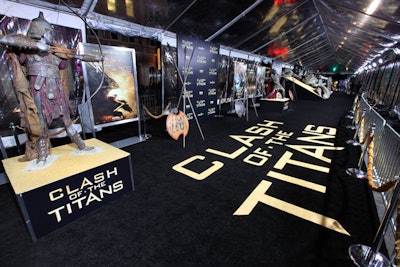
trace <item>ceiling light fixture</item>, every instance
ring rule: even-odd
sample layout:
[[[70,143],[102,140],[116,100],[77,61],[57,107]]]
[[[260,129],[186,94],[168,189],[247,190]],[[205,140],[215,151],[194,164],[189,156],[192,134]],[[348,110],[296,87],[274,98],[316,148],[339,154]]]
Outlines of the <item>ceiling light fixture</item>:
[[[366,12],[366,14],[370,15],[374,13],[380,4],[381,2],[381,0],[374,0],[369,6]]]

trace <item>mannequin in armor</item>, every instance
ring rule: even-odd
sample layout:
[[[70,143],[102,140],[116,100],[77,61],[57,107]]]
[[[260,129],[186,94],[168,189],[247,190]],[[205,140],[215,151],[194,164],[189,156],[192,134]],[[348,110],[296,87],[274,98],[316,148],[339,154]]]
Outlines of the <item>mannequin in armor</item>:
[[[267,97],[270,98],[277,98],[281,99],[286,97],[285,94],[285,90],[281,84],[280,81],[281,76],[279,75],[275,69],[272,69],[271,72],[271,76],[273,83],[273,93],[274,97]]]
[[[8,45],[10,52],[17,48],[16,53],[8,53],[8,57],[11,63],[14,72],[13,83],[16,90],[20,104],[21,112],[21,126],[25,128],[28,136],[23,161],[27,161],[35,159],[37,163],[45,163],[50,152],[51,146],[48,131],[48,126],[56,119],[61,118],[67,134],[77,146],[79,150],[90,150],[94,147],[87,147],[74,127],[70,115],[71,109],[69,101],[64,91],[60,71],[68,66],[68,59],[73,58],[77,58],[76,51],[52,44],[53,34],[53,28],[51,24],[45,20],[42,11],[39,16],[31,21],[26,37],[20,34],[0,36],[0,43]],[[100,61],[97,59],[91,61]]]

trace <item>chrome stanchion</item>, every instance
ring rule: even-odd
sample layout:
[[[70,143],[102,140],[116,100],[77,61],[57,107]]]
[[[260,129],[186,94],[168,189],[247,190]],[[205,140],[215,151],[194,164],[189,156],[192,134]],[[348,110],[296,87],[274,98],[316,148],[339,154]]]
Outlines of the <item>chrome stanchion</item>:
[[[143,115],[144,116],[140,116],[143,118],[143,127],[144,125],[143,129],[144,133],[142,134],[141,139],[144,141],[150,139],[152,137],[151,134],[147,134],[146,127],[146,116],[145,114],[146,110],[146,106],[143,105],[142,111]]]
[[[352,110],[350,111],[349,111],[347,115],[346,114],[345,118],[353,120],[354,118],[354,111]]]
[[[366,266],[370,267],[375,266],[383,267],[392,266],[392,263],[381,253],[379,251],[382,245],[387,227],[397,207],[398,196],[400,189],[400,185],[399,181],[397,181],[393,190],[391,198],[382,221],[375,236],[373,243],[371,247],[366,245],[358,244],[351,245],[348,250],[349,255],[352,260],[354,264],[361,267]]]
[[[222,113],[222,107],[221,109],[222,103],[222,98],[221,98],[217,100],[218,104],[218,114],[215,114],[214,117],[219,118],[225,117],[224,116]]]
[[[347,118],[352,120],[351,125],[346,126],[346,128],[352,130],[356,130],[358,126],[359,122],[360,113],[359,102],[356,107],[352,110],[350,111],[346,117]]]
[[[353,120],[354,123],[355,114],[356,115],[359,108],[359,96],[357,95],[354,100],[353,103],[351,111],[350,109],[349,111],[345,118]]]
[[[18,134],[16,130],[17,128],[21,128],[20,127],[15,125],[13,122],[10,122],[9,125],[9,127],[12,131],[13,135],[16,145],[18,153],[20,156],[22,153],[21,146],[19,141]]]
[[[375,123],[372,123],[369,130],[366,135],[363,141],[364,146],[361,153],[358,163],[357,168],[350,168],[346,169],[346,174],[359,179],[365,179],[366,177],[366,173],[363,171],[361,169],[364,162],[364,160],[365,154],[368,149],[369,143],[370,145],[371,140],[370,136],[375,133]]]
[[[347,125],[346,128],[352,130],[356,130],[357,129],[357,125],[356,125],[352,123],[351,125]]]
[[[362,137],[362,129],[364,121],[365,115],[366,115],[366,111],[364,108],[361,115],[359,118],[359,114],[356,114],[355,124],[353,125],[347,126],[348,129],[353,129],[353,126],[356,131],[354,134],[353,139],[349,140],[346,141],[347,144],[354,146],[361,146],[361,144],[362,140],[358,141],[357,142],[357,137],[360,132],[360,136]]]

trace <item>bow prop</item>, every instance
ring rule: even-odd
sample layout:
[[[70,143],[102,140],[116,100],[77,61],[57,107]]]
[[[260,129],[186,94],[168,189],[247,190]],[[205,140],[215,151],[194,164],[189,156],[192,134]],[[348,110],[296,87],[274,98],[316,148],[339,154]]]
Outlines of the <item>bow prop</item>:
[[[70,11],[82,20],[87,27],[95,37],[96,38],[99,49],[101,60],[101,74],[102,72],[101,80],[99,84],[93,93],[88,97],[86,101],[84,100],[85,96],[85,93],[83,96],[82,102],[78,107],[79,112],[81,116],[85,118],[85,117],[89,118],[88,121],[91,121],[90,126],[88,130],[92,131],[94,135],[94,130],[92,121],[92,114],[89,110],[88,104],[90,101],[101,89],[105,80],[104,59],[102,48],[99,38],[97,34],[94,29],[90,26],[85,17],[84,17],[71,8],[64,0],[60,0]],[[81,55],[79,56],[83,56],[85,55]],[[82,119],[82,123],[83,125],[83,121]],[[83,131],[85,131],[84,128]]]
[[[184,100],[186,100],[187,99],[189,103],[195,120],[202,138],[204,141],[204,136],[198,120],[189,96],[187,94],[186,88],[187,78],[189,74],[189,70],[194,54],[195,49],[194,46],[189,60],[189,62],[187,66],[186,64],[187,48],[185,45],[184,50],[184,54],[183,75],[183,79],[177,64],[177,63],[173,58],[172,60],[174,64],[178,74],[178,76],[182,84],[182,87],[180,96],[178,100],[177,107],[179,110],[180,102],[183,96]],[[187,133],[186,129],[182,132],[185,137]],[[170,45],[169,45],[167,42],[167,46],[170,51]],[[183,104],[183,108],[185,112],[185,110],[185,104]],[[185,113],[186,112],[181,113],[186,117]],[[184,147],[185,145],[185,138],[184,140]],[[175,139],[175,137],[171,135],[174,139]],[[171,117],[173,116],[170,113]],[[182,124],[180,125],[184,125],[186,124]]]
[[[60,58],[69,59],[78,59],[87,62],[102,62],[103,59],[102,56],[96,53],[88,53],[80,54],[78,50],[74,49],[70,49],[63,46],[57,45],[50,45],[49,49],[47,50],[48,52],[53,54]]]
[[[99,61],[101,62],[102,75],[101,80],[99,84],[93,94],[85,101],[81,104],[81,106],[85,105],[99,92],[103,85],[105,79],[104,64],[104,58],[101,45],[100,40],[97,34],[93,28],[92,28],[84,17],[78,13],[67,4],[64,0],[60,0],[71,12],[81,19],[90,30],[95,37],[97,41],[100,53],[100,56],[96,59],[101,59],[99,60],[95,60],[96,58],[97,57],[90,57],[95,55],[90,55],[78,54],[76,58],[80,59],[84,61]]]

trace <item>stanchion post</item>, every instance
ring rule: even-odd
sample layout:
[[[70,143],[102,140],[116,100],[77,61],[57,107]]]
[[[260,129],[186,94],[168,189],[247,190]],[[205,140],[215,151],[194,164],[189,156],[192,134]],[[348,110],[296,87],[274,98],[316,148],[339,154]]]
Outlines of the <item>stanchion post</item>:
[[[357,142],[357,136],[360,132],[361,134],[359,135],[362,135],[361,128],[363,125],[364,120],[366,112],[365,108],[362,112],[361,116],[360,117],[357,113],[355,117],[358,118],[358,122],[356,118],[354,127],[353,125],[348,126],[348,128],[353,129],[353,126],[355,130],[356,129],[352,140],[349,140],[345,142],[348,144],[350,144],[354,146],[360,146],[363,140],[359,140],[363,137],[361,136]]]
[[[400,185],[399,181],[397,181],[393,190],[392,195],[384,216],[375,236],[373,243],[371,247],[365,245],[357,244],[350,246],[348,251],[351,258],[354,263],[358,266],[392,266],[391,262],[382,254],[379,251],[382,245],[387,228],[390,221],[397,207],[398,197],[400,190]]]
[[[376,127],[375,123],[372,123],[363,141],[364,146],[361,153],[357,166],[359,168],[348,168],[346,171],[347,174],[353,177],[357,178],[362,179],[366,178],[366,173],[361,170],[362,166],[364,162],[365,154],[368,149],[369,143],[370,145],[371,140],[370,136],[375,133],[375,129]]]
[[[358,112],[355,112],[358,110],[359,106],[358,96],[356,96],[353,102],[352,109],[349,111],[347,116],[345,117],[352,120],[353,120],[353,124],[354,122],[354,120],[356,116],[354,115]]]
[[[22,153],[21,146],[19,141],[17,132],[16,129],[17,127],[12,121],[9,125],[9,127],[12,131],[14,139],[15,140],[18,153],[20,156]]]

